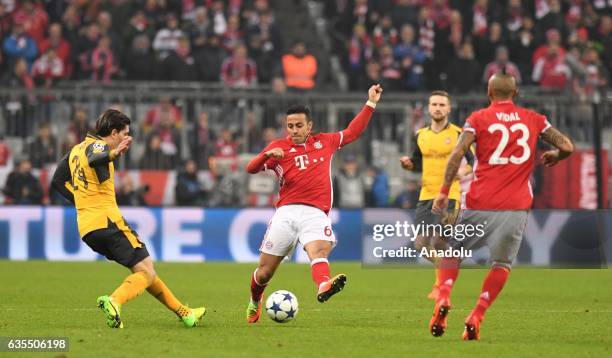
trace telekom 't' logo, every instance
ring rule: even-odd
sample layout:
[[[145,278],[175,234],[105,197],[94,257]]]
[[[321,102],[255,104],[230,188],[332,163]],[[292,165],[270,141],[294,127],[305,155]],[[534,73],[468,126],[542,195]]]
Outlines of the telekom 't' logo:
[[[296,166],[300,169],[298,170],[302,170],[306,169],[306,165],[309,164],[308,157],[307,155],[299,155],[294,158],[295,160]]]

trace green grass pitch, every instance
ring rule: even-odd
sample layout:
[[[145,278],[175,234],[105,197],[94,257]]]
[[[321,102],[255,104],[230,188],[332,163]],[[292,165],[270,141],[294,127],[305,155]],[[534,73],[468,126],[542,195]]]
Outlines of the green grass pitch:
[[[247,325],[244,316],[253,264],[216,263],[194,264],[156,264],[157,272],[180,299],[192,306],[204,304],[208,310],[203,326],[192,329],[185,329],[173,315],[146,293],[123,306],[124,330],[114,330],[105,326],[102,314],[95,306],[96,296],[112,292],[128,272],[118,265],[104,262],[88,263],[18,262],[0,261],[0,336],[69,336],[71,350],[67,353],[21,353],[17,356],[86,357],[180,357],[187,356],[222,357],[226,356],[251,357],[351,356],[356,357],[417,356],[435,357],[485,355],[492,357],[555,356],[612,356],[612,270],[554,270],[521,268],[514,270],[505,289],[490,310],[483,324],[480,342],[464,342],[460,340],[464,319],[477,299],[485,269],[467,269],[462,271],[453,294],[453,308],[449,317],[449,327],[443,338],[432,338],[427,327],[434,304],[425,298],[433,280],[433,270],[428,268],[388,269],[363,268],[357,263],[332,263],[333,273],[345,272],[348,276],[347,288],[325,304],[317,303],[308,265],[283,264],[267,290],[288,289],[299,298],[300,310],[296,320],[286,324],[278,324],[264,316],[257,325]]]

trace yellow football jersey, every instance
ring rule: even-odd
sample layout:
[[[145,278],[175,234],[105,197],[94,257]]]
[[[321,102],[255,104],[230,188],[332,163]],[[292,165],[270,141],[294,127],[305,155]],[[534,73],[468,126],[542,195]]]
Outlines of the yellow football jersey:
[[[109,147],[103,139],[89,133],[84,141],[74,146],[68,154],[61,161],[54,176],[54,181],[64,181],[64,187],[54,185],[66,197],[73,200],[77,211],[77,218],[79,233],[82,237],[95,230],[107,228],[113,222],[120,230],[124,232],[134,247],[142,246],[123,218],[117,205],[116,200],[114,182],[114,165],[110,157]]]
[[[451,153],[455,146],[462,129],[453,124],[448,123],[446,127],[439,132],[435,132],[430,126],[419,129],[415,134],[414,143],[414,151],[412,157],[415,166],[415,170],[422,171],[422,185],[419,198],[420,201],[435,199],[439,192],[444,180],[444,174],[447,163]],[[459,201],[461,195],[459,181],[455,179],[452,184],[449,193],[449,198]],[[469,150],[465,156],[469,165],[473,165],[473,153]]]

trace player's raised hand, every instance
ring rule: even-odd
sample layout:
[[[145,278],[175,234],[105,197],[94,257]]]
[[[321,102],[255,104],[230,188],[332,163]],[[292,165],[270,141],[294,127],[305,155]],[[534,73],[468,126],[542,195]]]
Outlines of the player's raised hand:
[[[559,151],[557,150],[551,150],[544,152],[541,157],[541,163],[547,167],[551,167],[555,165],[559,162]]]
[[[269,158],[271,157],[276,158],[282,158],[284,157],[284,153],[282,149],[280,148],[274,148],[270,150],[269,150],[264,153],[265,156]]]
[[[404,156],[400,158],[400,162],[403,169],[411,171],[412,170],[414,170],[414,164],[411,159],[410,157]]]
[[[115,150],[116,155],[119,156],[126,152],[129,148],[131,144],[132,140],[132,137],[130,136],[125,136],[121,142],[117,147]]]
[[[383,89],[380,84],[376,84],[376,85],[371,86],[368,91],[368,100],[374,103],[377,103],[380,99]]]
[[[449,201],[448,195],[447,194],[439,193],[437,197],[435,199],[432,206],[432,213],[433,213],[437,215],[441,215],[443,211],[447,209]]]

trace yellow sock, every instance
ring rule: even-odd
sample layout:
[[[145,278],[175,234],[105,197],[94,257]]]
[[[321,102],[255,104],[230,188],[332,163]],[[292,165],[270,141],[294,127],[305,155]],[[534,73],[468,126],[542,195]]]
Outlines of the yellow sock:
[[[150,278],[148,274],[144,271],[140,271],[132,274],[125,278],[122,284],[112,293],[111,297],[114,302],[121,305],[143,293],[146,288],[150,285]]]
[[[441,286],[440,285],[439,274],[439,270],[436,266],[435,273],[435,284],[433,284],[437,287]]]
[[[159,277],[156,277],[152,284],[147,288],[147,291],[158,300],[165,305],[168,309],[172,311],[181,317],[189,315],[189,309],[182,304],[173,294],[172,292]]]

